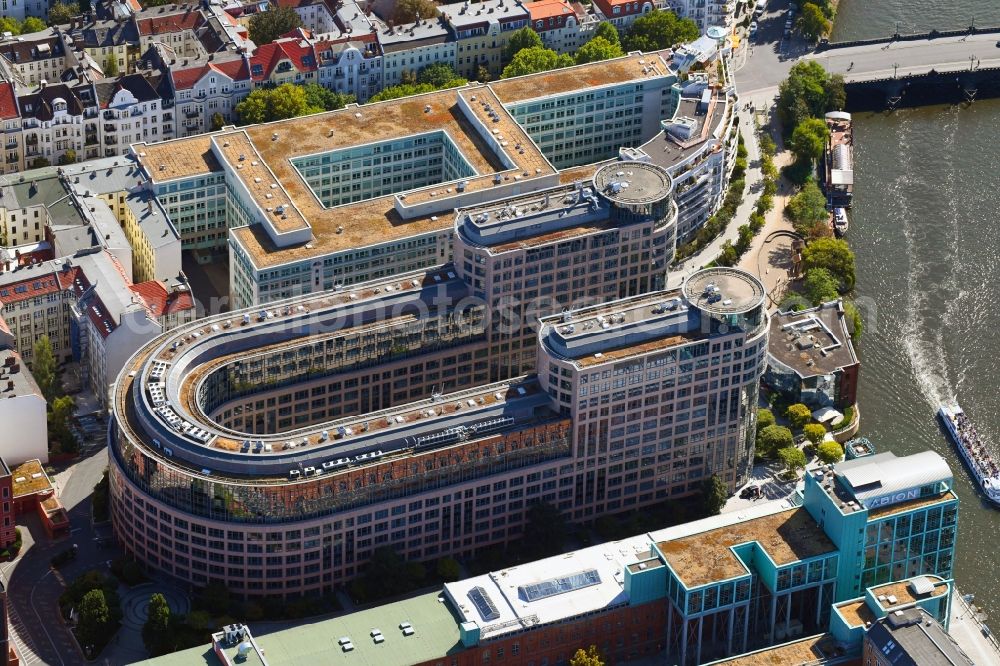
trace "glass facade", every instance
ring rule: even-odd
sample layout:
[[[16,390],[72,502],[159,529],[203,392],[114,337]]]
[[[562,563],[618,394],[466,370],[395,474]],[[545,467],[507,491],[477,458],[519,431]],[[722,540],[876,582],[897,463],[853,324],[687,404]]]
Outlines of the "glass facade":
[[[478,174],[444,130],[427,133],[291,159],[292,163],[324,206],[330,207],[472,177]]]

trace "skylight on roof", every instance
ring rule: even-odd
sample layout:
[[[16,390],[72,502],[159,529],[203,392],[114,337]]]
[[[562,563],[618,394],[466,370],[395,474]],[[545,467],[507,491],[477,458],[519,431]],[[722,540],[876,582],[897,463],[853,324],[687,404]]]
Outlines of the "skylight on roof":
[[[564,576],[555,578],[528,585],[518,586],[519,595],[529,602],[534,601],[600,584],[601,580],[599,572],[595,569],[589,569]]]

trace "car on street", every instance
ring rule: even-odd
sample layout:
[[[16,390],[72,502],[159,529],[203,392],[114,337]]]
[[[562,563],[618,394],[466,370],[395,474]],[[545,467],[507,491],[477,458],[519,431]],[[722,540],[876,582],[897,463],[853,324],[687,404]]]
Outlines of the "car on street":
[[[758,25],[756,21],[754,21],[750,23],[749,27],[749,31],[748,33],[750,37],[752,37],[756,35],[758,29]]]

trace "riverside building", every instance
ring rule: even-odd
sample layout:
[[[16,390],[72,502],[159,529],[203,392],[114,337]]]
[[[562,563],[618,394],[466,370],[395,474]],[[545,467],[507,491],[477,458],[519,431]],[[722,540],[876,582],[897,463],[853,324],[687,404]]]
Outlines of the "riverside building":
[[[138,560],[194,586],[220,579],[241,595],[293,595],[323,591],[356,575],[376,547],[389,544],[410,560],[465,554],[519,537],[529,505],[546,500],[578,522],[694,492],[714,472],[732,489],[745,482],[752,457],[754,405],[766,353],[768,328],[763,286],[751,275],[732,269],[708,269],[692,275],[681,289],[634,295],[542,319],[535,346],[537,374],[491,382],[491,372],[508,353],[495,343],[490,308],[451,264],[206,319],[180,327],[142,347],[118,378],[109,433],[113,519],[117,536]],[[630,203],[665,193],[635,183]]]
[[[186,249],[215,247],[229,238],[231,298],[236,307],[246,307],[427,268],[454,260],[460,270],[464,262],[455,256],[456,220],[465,211],[565,186],[581,190],[590,186],[597,169],[607,162],[620,165],[614,172],[628,171],[627,162],[646,162],[665,171],[684,191],[671,186],[670,197],[679,204],[659,273],[672,260],[674,239],[690,233],[720,206],[736,152],[735,93],[728,81],[702,71],[681,77],[696,59],[666,51],[625,57],[490,83],[476,84],[295,119],[132,147],[152,190],[177,224]],[[688,130],[681,139],[665,130],[681,114]]]
[[[596,644],[607,663],[726,664],[849,664],[883,651],[898,660],[902,651],[920,664],[969,663],[946,635],[954,589],[951,564],[958,516],[950,469],[939,455],[931,451],[901,458],[888,453],[809,471],[803,490],[791,497],[445,584],[443,589],[252,639],[248,654],[263,654],[273,666],[339,658],[366,666],[476,666],[490,662],[524,666],[566,663],[581,645]],[[218,633],[211,649],[222,664],[235,664],[238,646],[249,634],[235,640]],[[200,662],[209,649],[199,648],[149,661],[154,666]]]

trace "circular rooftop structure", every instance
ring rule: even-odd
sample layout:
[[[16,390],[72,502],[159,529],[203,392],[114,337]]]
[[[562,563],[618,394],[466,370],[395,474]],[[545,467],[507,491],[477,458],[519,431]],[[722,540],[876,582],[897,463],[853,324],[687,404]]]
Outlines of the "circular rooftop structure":
[[[724,27],[720,26],[711,26],[706,30],[706,34],[711,38],[715,40],[722,40],[726,38],[728,34],[728,30]]]
[[[741,314],[762,306],[766,295],[763,285],[756,277],[742,270],[723,267],[703,269],[688,277],[682,288],[683,295],[688,302],[705,312],[721,314]]]
[[[626,205],[641,205],[662,201],[672,194],[673,182],[667,171],[658,166],[641,162],[614,162],[598,169],[593,178],[594,187],[602,196],[614,203]]]

